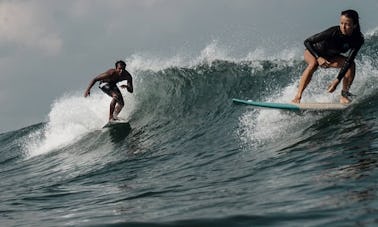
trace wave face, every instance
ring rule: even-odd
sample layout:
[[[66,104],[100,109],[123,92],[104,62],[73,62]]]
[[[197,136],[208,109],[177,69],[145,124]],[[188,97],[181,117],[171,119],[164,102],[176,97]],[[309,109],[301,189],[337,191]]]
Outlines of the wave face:
[[[356,61],[358,72],[351,91],[358,95],[346,111],[312,112],[292,112],[249,108],[233,104],[231,98],[242,98],[263,101],[288,102],[293,98],[304,63],[295,50],[281,52],[274,56],[265,56],[259,50],[242,59],[229,58],[216,44],[210,44],[196,60],[177,57],[165,60],[134,55],[130,57],[128,66],[135,79],[135,94],[124,94],[126,105],[120,116],[130,121],[130,128],[103,129],[107,116],[110,99],[97,90],[89,99],[82,98],[82,91],[65,94],[53,103],[46,121],[14,131],[0,134],[0,184],[2,191],[0,199],[1,222],[6,225],[48,226],[63,225],[152,225],[180,225],[184,226],[203,225],[244,226],[256,225],[301,226],[364,224],[369,225],[376,223],[375,209],[377,204],[378,130],[376,115],[378,108],[376,83],[378,79],[378,34],[369,35]],[[337,102],[340,90],[331,95],[326,93],[325,88],[338,70],[318,70],[303,97],[303,102]]]

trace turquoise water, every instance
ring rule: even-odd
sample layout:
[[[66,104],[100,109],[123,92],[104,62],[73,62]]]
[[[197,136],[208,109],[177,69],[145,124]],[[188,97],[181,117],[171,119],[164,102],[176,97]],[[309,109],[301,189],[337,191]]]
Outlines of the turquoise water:
[[[125,94],[126,107],[120,115],[130,121],[130,128],[104,129],[109,99],[97,90],[90,98],[84,99],[81,91],[65,94],[53,103],[46,121],[17,130],[0,134],[0,219],[3,226],[92,226],[96,225],[181,226],[372,226],[377,224],[378,151],[377,100],[377,35],[370,35],[357,60],[358,73],[351,91],[358,95],[348,109],[341,111],[309,112],[295,112],[257,109],[233,104],[232,98],[250,99],[260,101],[288,102],[293,98],[300,74],[305,66],[301,59],[270,58],[252,59],[204,59],[185,65],[170,63],[157,69],[149,66],[135,66],[135,61],[130,63],[135,80],[135,94]],[[327,85],[335,75],[334,71],[319,70],[304,95],[303,101],[337,101],[340,90],[330,96],[325,90]]]

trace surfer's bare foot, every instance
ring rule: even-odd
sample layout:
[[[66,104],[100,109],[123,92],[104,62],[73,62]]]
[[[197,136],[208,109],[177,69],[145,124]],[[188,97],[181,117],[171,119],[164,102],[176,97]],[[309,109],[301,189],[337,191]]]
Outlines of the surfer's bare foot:
[[[347,104],[351,102],[352,101],[351,97],[356,96],[354,95],[348,91],[346,91],[342,90],[341,93],[340,103],[345,104]]]
[[[296,96],[292,101],[292,103],[300,103],[301,98]]]
[[[119,119],[115,117],[111,118],[110,117],[109,122],[119,121]]]
[[[351,101],[352,100],[347,97],[345,97],[341,96],[340,101],[341,104],[349,104]]]
[[[340,82],[338,79],[334,79],[336,80],[332,81],[330,85],[328,86],[327,90],[330,94],[331,93],[335,91],[337,87]]]

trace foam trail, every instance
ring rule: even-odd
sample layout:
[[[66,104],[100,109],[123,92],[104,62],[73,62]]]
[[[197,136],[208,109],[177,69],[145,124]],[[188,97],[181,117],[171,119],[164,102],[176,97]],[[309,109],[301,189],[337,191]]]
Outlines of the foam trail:
[[[90,96],[92,97],[85,98],[78,94],[76,95],[66,95],[55,101],[48,116],[48,120],[46,125],[42,130],[30,135],[24,146],[28,157],[32,157],[46,153],[55,150],[73,143],[81,138],[90,132],[100,129],[107,122],[110,97],[98,92]],[[132,110],[133,104],[131,97],[127,97],[125,112],[121,110],[120,117],[127,119],[127,118]]]

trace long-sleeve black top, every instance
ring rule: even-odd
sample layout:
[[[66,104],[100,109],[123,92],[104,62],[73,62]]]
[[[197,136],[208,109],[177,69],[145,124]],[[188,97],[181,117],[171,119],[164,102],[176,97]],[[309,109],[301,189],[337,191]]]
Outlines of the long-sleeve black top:
[[[354,60],[359,50],[364,43],[364,39],[362,33],[354,33],[350,36],[343,35],[341,31],[339,26],[334,26],[329,28],[324,31],[314,35],[308,38],[303,42],[308,51],[316,58],[323,57],[328,60],[338,56],[342,53],[346,53],[349,51],[346,57],[346,60],[344,64],[341,68],[339,73],[337,77],[340,81],[342,79]]]

